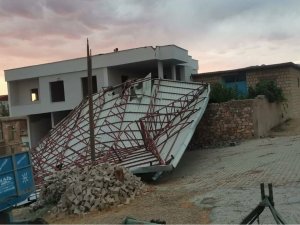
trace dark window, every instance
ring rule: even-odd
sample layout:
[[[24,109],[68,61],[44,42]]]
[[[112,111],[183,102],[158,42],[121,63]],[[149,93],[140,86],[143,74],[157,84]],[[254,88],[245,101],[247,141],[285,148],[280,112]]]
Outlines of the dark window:
[[[242,73],[233,74],[222,77],[225,87],[230,88],[236,89],[237,90],[239,94],[246,95],[248,91],[246,79],[246,74],[242,72]]]
[[[246,75],[243,73],[239,73],[241,74],[228,75],[223,77],[223,80],[226,82],[224,83],[229,83],[242,81],[246,81]]]
[[[126,76],[122,75],[121,78],[121,83],[123,83],[127,81],[128,80],[128,76]]]
[[[63,81],[57,81],[55,82],[50,82],[50,84],[51,98],[52,102],[58,102],[65,101],[64,85]]]
[[[83,97],[86,97],[88,94],[88,78],[86,77],[82,77],[84,78],[81,78],[82,85],[82,89]],[[92,76],[92,91],[93,95],[95,93],[97,93],[97,81],[96,76]]]
[[[31,89],[31,100],[32,102],[40,100],[39,99],[39,97],[38,88],[33,88],[35,89]]]

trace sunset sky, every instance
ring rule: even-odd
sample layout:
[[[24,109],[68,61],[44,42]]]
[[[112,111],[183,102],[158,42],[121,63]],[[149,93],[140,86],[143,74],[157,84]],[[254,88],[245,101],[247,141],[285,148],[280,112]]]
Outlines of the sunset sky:
[[[85,56],[85,41],[88,36],[94,54],[110,52],[116,47],[120,50],[137,47],[175,44],[188,50],[190,55],[199,61],[199,72],[229,69],[247,66],[278,63],[291,61],[300,64],[300,1],[296,0],[167,0],[0,0],[0,95],[7,93],[3,70],[54,61]]]

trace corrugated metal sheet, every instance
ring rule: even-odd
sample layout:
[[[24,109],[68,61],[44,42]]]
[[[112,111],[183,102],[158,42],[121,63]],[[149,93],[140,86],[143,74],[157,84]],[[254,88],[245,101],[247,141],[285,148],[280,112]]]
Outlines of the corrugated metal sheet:
[[[176,167],[186,148],[207,106],[210,90],[208,84],[196,83],[191,83],[169,80],[153,79],[149,76],[143,79],[128,82],[109,89],[105,89],[93,96],[96,157],[97,163],[106,162],[123,165],[135,173],[165,171]],[[46,176],[59,168],[71,168],[75,166],[81,166],[91,163],[89,145],[88,102],[84,101],[73,110],[57,127],[50,132],[32,152],[35,172],[37,180],[41,181]]]

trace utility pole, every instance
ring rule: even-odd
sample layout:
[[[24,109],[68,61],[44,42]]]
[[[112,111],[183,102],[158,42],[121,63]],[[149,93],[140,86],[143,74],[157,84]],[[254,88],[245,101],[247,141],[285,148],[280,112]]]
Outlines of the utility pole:
[[[90,137],[89,144],[90,142],[91,160],[93,164],[95,161],[95,147],[94,128],[94,123],[93,106],[92,79],[92,65],[91,50],[89,47],[89,42],[87,38],[87,64],[88,82],[88,94],[89,112],[89,129]]]

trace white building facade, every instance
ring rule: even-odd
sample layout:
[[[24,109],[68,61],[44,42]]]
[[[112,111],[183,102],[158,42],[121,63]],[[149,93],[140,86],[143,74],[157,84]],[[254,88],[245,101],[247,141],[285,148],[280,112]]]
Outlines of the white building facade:
[[[8,89],[10,116],[27,116],[31,148],[38,144],[42,137],[73,109],[80,103],[87,93],[87,61],[85,57],[74,59],[26,67],[7,70],[5,72],[5,79],[8,85]],[[177,46],[172,45],[152,47],[150,46],[96,55],[92,56],[93,92],[97,92],[103,87],[113,86],[121,83],[129,79],[143,78],[150,73],[155,77],[177,80],[190,81],[191,74],[197,73],[198,67],[198,61],[193,59],[188,55],[188,51]]]

